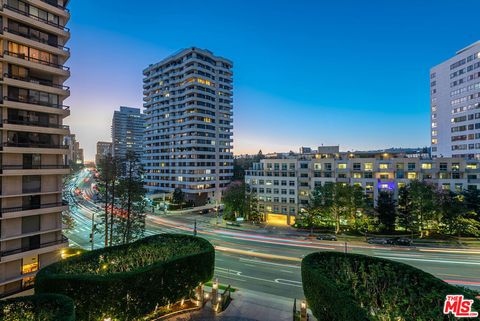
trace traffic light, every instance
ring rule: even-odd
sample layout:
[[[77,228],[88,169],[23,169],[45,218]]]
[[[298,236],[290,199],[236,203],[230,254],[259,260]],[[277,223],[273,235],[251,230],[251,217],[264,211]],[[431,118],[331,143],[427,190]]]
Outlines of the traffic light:
[[[93,241],[93,233],[90,233],[89,236],[89,242],[92,243]]]

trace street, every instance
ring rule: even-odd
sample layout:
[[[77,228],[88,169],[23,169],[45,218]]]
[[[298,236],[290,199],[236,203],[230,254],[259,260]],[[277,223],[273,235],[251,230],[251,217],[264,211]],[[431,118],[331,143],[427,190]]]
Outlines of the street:
[[[278,233],[263,229],[256,231],[247,231],[216,227],[210,223],[212,217],[192,214],[184,215],[156,215],[147,215],[146,236],[162,233],[193,233],[194,222],[196,221],[198,235],[207,239],[216,246],[216,260],[215,275],[221,283],[233,285],[233,287],[290,298],[303,298],[300,268],[301,259],[309,253],[319,251],[345,251],[345,243],[339,242],[310,240],[304,237],[283,236]],[[425,248],[401,247],[360,244],[347,244],[347,252],[365,254],[397,261],[411,265],[430,273],[447,282],[480,290],[480,249]],[[94,195],[92,174],[84,169],[68,184],[65,196],[69,203],[72,215],[76,223],[75,228],[65,233],[72,246],[90,249],[89,235],[91,231],[93,213],[95,213],[95,221],[99,224],[103,209],[92,201]],[[104,239],[101,234],[94,234],[94,248],[102,248]],[[79,194],[74,193],[77,186],[80,190]]]

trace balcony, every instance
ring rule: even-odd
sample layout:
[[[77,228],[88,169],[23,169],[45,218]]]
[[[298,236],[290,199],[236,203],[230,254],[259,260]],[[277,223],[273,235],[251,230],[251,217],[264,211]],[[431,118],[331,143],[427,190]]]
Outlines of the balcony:
[[[22,53],[18,53],[9,51],[8,50],[4,50],[4,55],[10,56],[16,58],[25,60],[31,62],[40,64],[58,69],[60,69],[64,71],[69,71],[70,69],[69,67],[48,61],[28,56]]]
[[[60,202],[41,204],[33,204],[15,207],[4,208],[0,208],[0,218],[3,217],[3,214],[8,213],[19,212],[33,210],[58,207],[67,206],[68,206],[68,203],[64,201]]]
[[[30,126],[40,127],[51,128],[69,130],[69,126],[65,125],[58,124],[52,123],[44,123],[36,121],[15,120],[11,119],[4,119],[2,124],[0,125],[7,124],[15,125]]]
[[[25,11],[15,8],[7,4],[3,4],[3,8],[10,10],[18,14],[28,17],[32,19],[46,24],[66,32],[68,32],[71,30],[67,27],[63,26],[58,23],[53,22],[42,18]],[[46,1],[41,1],[44,2]]]
[[[69,147],[68,145],[56,144],[41,143],[35,142],[7,142],[3,143],[4,148],[5,147],[11,147],[32,148],[40,148],[59,149],[68,149]]]
[[[37,37],[24,33],[18,31],[7,27],[3,27],[3,32],[7,32],[27,39],[32,40],[39,43],[53,47],[61,50],[65,53],[69,53],[70,52],[70,48],[61,45],[49,43],[50,42],[41,39]]]
[[[43,106],[48,107],[65,110],[69,110],[71,108],[68,106],[63,105],[59,104],[56,104],[29,99],[25,97],[11,97],[5,96],[3,97],[4,101],[9,101],[21,103]]]
[[[62,234],[62,238],[59,240],[54,241],[36,245],[36,246],[23,247],[16,249],[12,250],[2,251],[0,253],[0,257],[2,258],[8,256],[25,252],[33,250],[35,250],[61,244],[68,243],[68,239],[64,236]]]
[[[8,74],[10,73],[5,73],[0,81],[3,80],[6,84],[11,85],[17,87],[25,87],[25,82],[32,84],[28,87],[35,90],[47,92],[64,96],[68,96],[70,93],[70,88],[67,86],[56,84],[50,81],[42,79],[26,77],[21,77],[16,75]]]
[[[39,0],[42,2],[46,3],[55,7],[59,9],[63,10],[67,12],[70,12],[70,10],[64,6],[62,6],[57,3],[52,3],[52,1],[44,0]]]

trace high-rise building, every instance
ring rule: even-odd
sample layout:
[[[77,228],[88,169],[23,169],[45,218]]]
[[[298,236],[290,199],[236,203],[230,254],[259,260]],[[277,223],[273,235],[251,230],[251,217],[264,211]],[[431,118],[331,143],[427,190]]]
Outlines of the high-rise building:
[[[477,42],[457,52],[455,56],[432,68],[430,72],[431,110],[431,133],[432,155],[436,157],[475,158],[480,160],[480,41]]]
[[[1,128],[2,136],[0,184],[1,184],[0,207],[1,232],[0,241],[0,296],[2,297],[25,290],[32,287],[34,277],[39,269],[61,258],[61,249],[68,246],[68,241],[62,234],[62,220],[61,213],[69,208],[62,202],[62,190],[63,176],[70,172],[63,159],[67,152],[62,138],[70,133],[68,127],[63,125],[63,119],[70,114],[69,107],[64,106],[64,100],[70,95],[69,88],[63,85],[70,75],[69,68],[64,65],[70,56],[66,43],[70,36],[70,30],[65,26],[70,18],[70,13],[66,6],[69,0],[3,0],[0,14],[2,25],[0,40],[3,54],[0,58],[2,95],[1,106],[3,123]]]
[[[145,181],[147,190],[152,194],[172,192],[176,188],[181,188],[188,198],[199,204],[220,199],[222,190],[229,182],[233,174],[232,134],[232,68],[233,64],[230,60],[216,56],[211,51],[195,48],[189,48],[180,51],[149,67],[144,70],[144,101],[146,125],[144,148]]]
[[[112,142],[108,142],[100,141],[96,143],[96,150],[95,163],[98,165],[101,161],[104,158],[110,155],[111,157],[112,153]]]
[[[63,140],[65,147],[68,151],[65,157],[65,164],[69,165],[71,169],[77,169],[84,165],[84,152],[83,148],[80,148],[80,144],[77,140],[75,134],[71,134],[64,136]]]
[[[142,145],[143,140],[144,120],[140,108],[136,108],[121,106],[119,111],[114,111],[112,123],[112,155],[121,159],[126,157],[127,151],[132,151],[141,158],[142,150],[143,152]]]

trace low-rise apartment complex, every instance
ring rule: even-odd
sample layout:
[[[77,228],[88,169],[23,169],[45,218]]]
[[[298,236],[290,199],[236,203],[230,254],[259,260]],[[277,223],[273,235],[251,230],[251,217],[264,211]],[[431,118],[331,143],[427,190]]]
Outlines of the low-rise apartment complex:
[[[258,196],[260,212],[265,214],[266,222],[281,224],[293,224],[298,214],[308,203],[311,191],[320,185],[330,182],[336,182],[361,186],[374,201],[380,190],[389,190],[397,194],[399,188],[415,179],[428,181],[442,189],[449,189],[455,191],[471,188],[480,188],[480,162],[475,160],[468,160],[456,158],[430,158],[424,150],[415,151],[405,150],[361,152],[340,152],[338,147],[325,146],[307,153],[291,154],[277,154],[275,158],[262,159],[259,163],[254,163],[252,169],[246,172],[245,181],[251,191]]]

